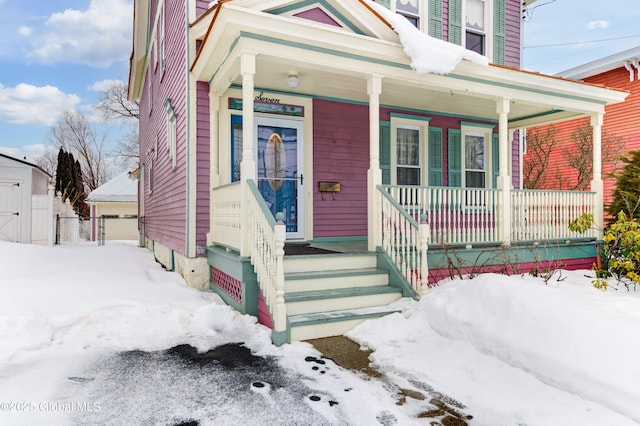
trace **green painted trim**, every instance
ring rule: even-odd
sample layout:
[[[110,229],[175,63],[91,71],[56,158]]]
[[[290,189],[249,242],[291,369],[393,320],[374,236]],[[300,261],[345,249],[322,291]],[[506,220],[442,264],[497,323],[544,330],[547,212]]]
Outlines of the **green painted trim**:
[[[272,10],[268,13],[279,15],[294,11],[295,10],[310,6],[317,5],[323,7],[337,18],[341,24],[345,25],[354,32],[360,35],[366,35],[361,30],[346,17],[325,0],[305,0],[291,5]]]
[[[334,323],[338,322],[351,321],[363,319],[379,318],[392,313],[398,312],[402,312],[402,308],[396,309],[391,309],[387,311],[366,313],[349,316],[335,316],[330,318],[326,318],[310,319],[302,321],[295,321],[290,325],[290,329],[296,327],[300,327]],[[322,316],[322,312],[317,314],[308,314],[309,319],[315,315]]]
[[[460,121],[461,126],[465,126],[482,128],[493,129],[495,128],[495,125],[490,124],[486,123],[480,123],[464,121]]]
[[[273,344],[277,346],[281,346],[286,343],[291,343],[290,333],[290,329],[287,325],[287,330],[279,332],[276,331],[272,329],[271,338]]]
[[[342,236],[340,237],[327,237],[313,238],[310,242],[322,243],[327,242],[341,242],[360,241],[364,241],[368,240],[368,236]]]
[[[448,41],[454,44],[458,45],[462,45],[463,22],[462,11],[462,0],[449,0],[448,5]]]
[[[171,271],[175,271],[175,252],[172,248],[171,253]]]
[[[242,31],[237,38],[232,42],[227,57],[241,38],[245,37],[250,39],[269,42],[271,43],[323,53],[338,57],[354,59],[364,62],[387,66],[407,70],[413,69],[408,65],[390,61],[376,59],[366,56],[352,54],[302,43],[279,39],[274,37],[265,36]],[[519,90],[531,93],[540,94],[592,103],[599,105],[606,105],[607,101],[597,101],[586,97],[574,95],[560,95],[556,92],[546,90],[532,89],[509,83],[503,83],[496,81],[475,77],[460,75],[454,73],[450,73],[445,76],[462,81],[472,82],[515,90]],[[214,72],[212,77],[209,81],[210,83],[219,71],[219,69]],[[495,119],[488,119],[485,121],[498,121]],[[358,102],[358,104],[369,104],[366,102]],[[326,98],[319,98],[331,100],[331,96]],[[450,116],[458,117],[458,115],[452,114]],[[226,57],[225,59],[222,63],[226,62]]]
[[[236,253],[231,253],[220,247],[207,247],[207,262],[210,268],[213,267],[240,281],[242,286],[242,303],[239,303],[227,295],[233,303],[226,302],[233,305],[240,313],[258,316],[258,299],[259,286],[257,277],[249,258],[240,256]],[[210,279],[210,286],[217,288]],[[225,294],[224,291],[219,291]]]
[[[516,118],[512,119],[511,118],[508,122],[513,124],[514,123],[518,123],[516,122],[534,118],[543,117],[561,112],[565,112],[565,110],[559,110],[551,109],[553,110],[543,112],[541,113],[533,114]]]
[[[568,243],[525,244],[511,247],[499,246],[475,247],[468,249],[462,247],[455,249],[456,259],[451,259],[456,263],[462,261],[462,267],[470,267],[475,265],[489,266],[509,264],[537,262],[545,262],[557,260],[581,259],[595,257],[596,255],[595,241]],[[429,269],[446,269],[448,264],[445,251],[437,246],[429,249],[428,254]]]
[[[505,0],[494,0],[493,15],[493,63],[501,65],[505,65],[505,51],[506,29],[506,4]]]
[[[405,119],[430,122],[432,118],[432,117],[425,116],[419,115],[415,115],[403,113],[394,112],[390,112],[390,117],[393,118]]]
[[[443,27],[443,9],[442,0],[428,0],[428,32],[430,36],[440,39],[442,39]]]
[[[241,305],[235,300],[228,295],[228,294],[218,287],[210,280],[209,289],[216,294],[221,297],[221,298],[225,303],[241,313],[244,313]]]
[[[381,247],[377,247],[377,267],[387,271],[389,275],[389,285],[401,289],[403,297],[410,297],[416,300],[419,300],[418,295],[395,264]]]

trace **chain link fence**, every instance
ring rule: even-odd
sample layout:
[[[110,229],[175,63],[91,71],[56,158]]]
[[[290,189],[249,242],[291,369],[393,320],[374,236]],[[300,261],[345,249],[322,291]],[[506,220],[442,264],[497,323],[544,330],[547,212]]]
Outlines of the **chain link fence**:
[[[104,216],[86,218],[78,217],[65,217],[57,215],[56,219],[55,236],[55,245],[67,242],[96,241],[101,247],[107,240],[139,240],[138,223],[138,217],[132,217]]]

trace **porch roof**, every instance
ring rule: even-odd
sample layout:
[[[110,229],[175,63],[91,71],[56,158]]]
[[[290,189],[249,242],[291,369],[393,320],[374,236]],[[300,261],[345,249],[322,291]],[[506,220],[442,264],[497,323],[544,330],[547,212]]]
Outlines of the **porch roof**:
[[[623,101],[629,93],[580,82],[494,65],[486,67],[463,60],[447,75],[419,74],[411,68],[411,60],[405,52],[399,38],[386,21],[356,0],[348,0],[339,3],[350,12],[348,26],[336,27],[289,15],[273,14],[256,7],[246,7],[256,3],[239,1],[220,3],[214,6],[217,10],[192,26],[192,43],[199,39],[203,42],[191,68],[197,80],[209,82],[213,91],[221,94],[232,85],[241,85],[240,58],[245,54],[256,55],[255,89],[273,92],[282,92],[355,102],[368,103],[367,79],[372,76],[382,76],[380,103],[384,105],[470,118],[497,119],[496,104],[503,99],[510,99],[509,128],[514,129],[604,112],[604,105]],[[300,77],[300,85],[294,89],[287,87],[286,78],[292,72]]]

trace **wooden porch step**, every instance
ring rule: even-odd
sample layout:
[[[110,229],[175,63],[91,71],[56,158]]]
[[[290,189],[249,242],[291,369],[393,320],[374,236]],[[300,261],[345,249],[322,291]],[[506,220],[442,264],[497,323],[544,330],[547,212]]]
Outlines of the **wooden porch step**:
[[[376,268],[365,268],[361,269],[348,269],[323,271],[299,272],[289,273],[285,274],[285,292],[299,292],[313,290],[325,290],[350,287],[350,288],[387,285],[389,281],[388,271]]]
[[[345,333],[368,319],[377,318],[396,312],[402,312],[402,307],[394,303],[387,305],[359,308],[304,314],[292,315],[288,317],[291,334],[291,340],[296,341],[341,335]]]
[[[285,302],[287,306],[287,313],[292,315],[318,313],[325,311],[332,311],[348,309],[354,309],[388,304],[397,300],[401,297],[402,293],[401,289],[387,285],[382,285],[378,286],[355,287],[285,293]]]
[[[289,256],[285,256],[284,261],[284,270],[285,274],[294,273],[308,273],[311,271],[324,271],[331,270],[333,271],[354,269],[375,268],[377,263],[377,258],[375,253],[356,254],[346,253],[338,253],[334,254],[311,255]]]

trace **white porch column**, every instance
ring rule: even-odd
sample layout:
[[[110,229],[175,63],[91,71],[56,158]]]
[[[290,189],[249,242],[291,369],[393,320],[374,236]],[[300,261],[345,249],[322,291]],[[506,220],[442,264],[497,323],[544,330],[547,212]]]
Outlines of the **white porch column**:
[[[209,110],[210,132],[209,136],[210,144],[210,188],[212,190],[220,185],[219,164],[219,121],[220,95],[215,92],[210,85],[209,92]],[[210,215],[209,231],[207,235],[207,245],[213,244],[213,236],[212,232],[214,220],[214,209],[212,208],[214,200],[212,191],[210,195],[209,209]]]
[[[243,146],[241,166],[241,239],[240,256],[250,256],[249,243],[249,230],[247,201],[249,196],[249,189],[246,182],[250,179],[256,180],[256,168],[254,156],[254,80],[256,69],[256,58],[254,54],[244,54],[241,58],[242,90],[243,107],[242,111],[243,123],[242,129],[243,137]]]
[[[604,210],[603,202],[604,192],[602,176],[602,166],[601,162],[602,155],[601,150],[603,117],[603,113],[598,113],[591,116],[591,121],[593,136],[593,178],[591,182],[591,191],[595,192],[594,219],[594,224],[597,231],[597,238],[600,239],[603,237],[604,216],[603,208]]]
[[[509,246],[511,243],[511,193],[512,186],[511,177],[509,171],[509,155],[510,151],[509,147],[508,114],[510,110],[510,98],[502,98],[497,101],[497,112],[499,116],[499,174],[497,180],[497,188],[500,189],[499,198],[499,237],[505,246]]]
[[[381,236],[379,210],[380,198],[378,192],[377,185],[382,184],[382,177],[379,160],[379,149],[380,103],[379,99],[382,87],[382,78],[377,75],[372,75],[367,80],[367,90],[369,97],[370,149],[370,166],[368,172],[368,208],[367,212],[368,228],[368,251],[375,251],[376,247],[381,245],[380,236]]]

